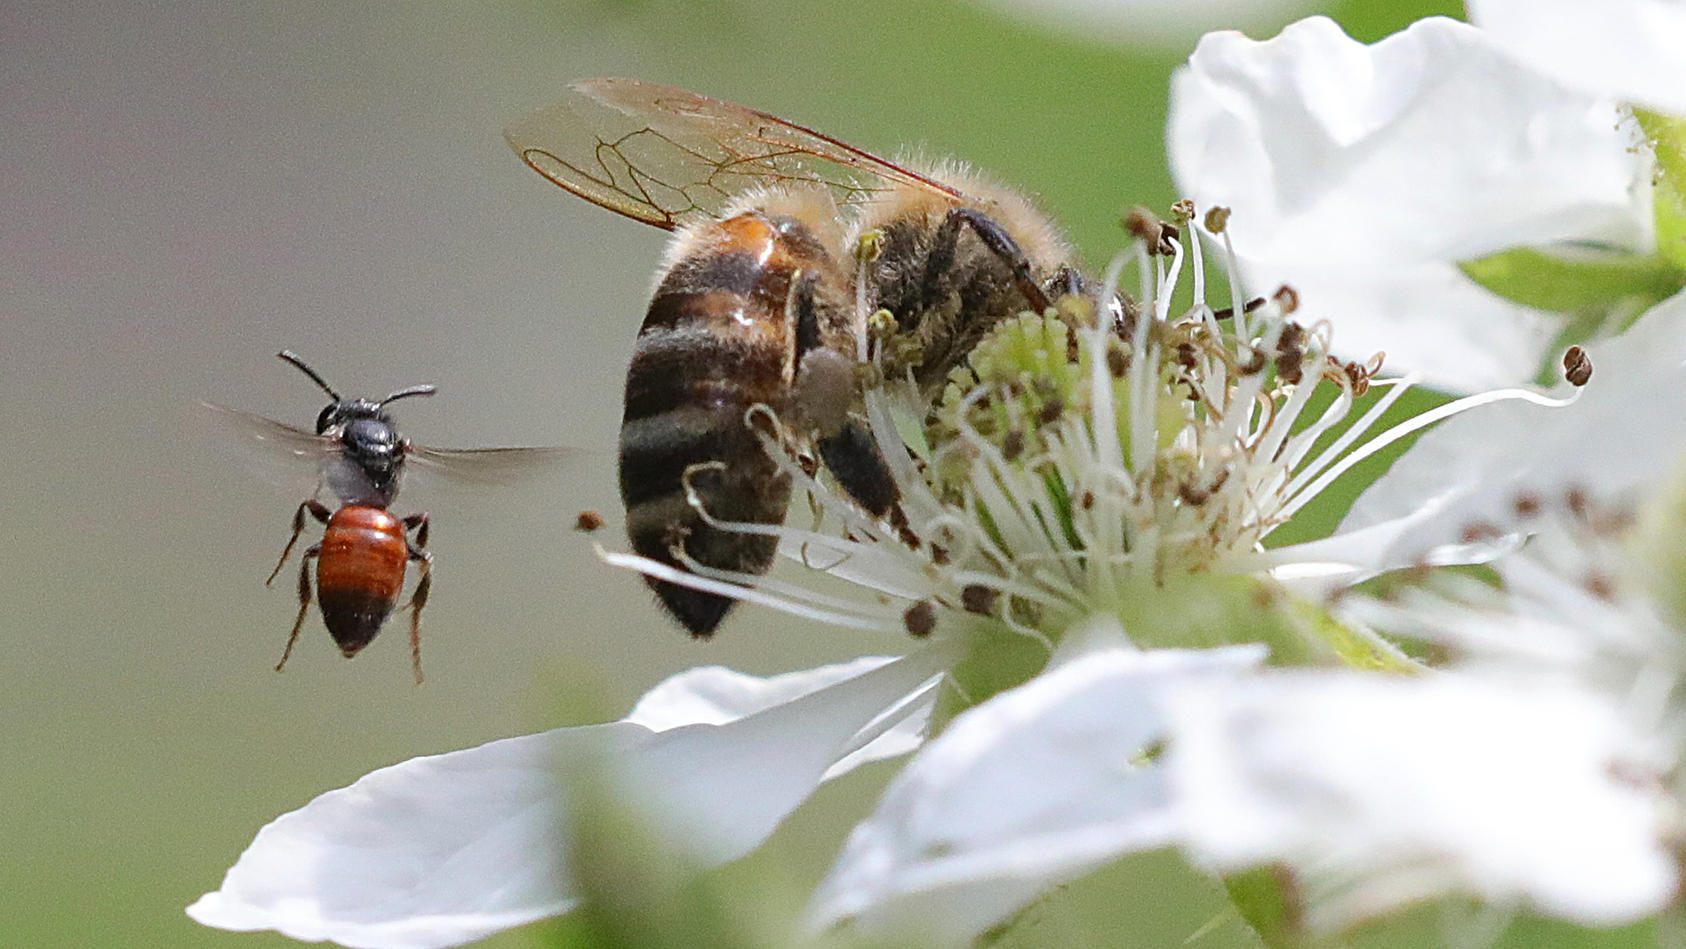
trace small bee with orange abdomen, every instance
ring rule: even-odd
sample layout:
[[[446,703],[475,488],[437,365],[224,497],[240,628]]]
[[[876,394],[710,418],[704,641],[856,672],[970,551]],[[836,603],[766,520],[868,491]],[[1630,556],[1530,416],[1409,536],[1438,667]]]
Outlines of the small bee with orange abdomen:
[[[321,541],[303,551],[298,581],[299,609],[277,671],[285,665],[298,638],[311,601],[310,563],[316,561],[316,594],[325,625],[344,657],[353,657],[373,640],[397,605],[409,563],[419,563],[420,576],[406,608],[411,612],[410,637],[416,682],[421,683],[419,620],[431,590],[433,558],[427,549],[430,521],[424,512],[397,518],[387,510],[397,497],[408,461],[416,461],[462,480],[486,482],[558,456],[554,448],[439,449],[414,444],[399,434],[385,407],[398,399],[434,395],[435,387],[426,384],[404,388],[379,401],[343,398],[297,355],[284,350],[277,355],[306,374],[333,399],[318,415],[314,433],[252,414],[206,403],[248,435],[282,449],[286,456],[316,464],[320,480],[339,500],[335,510],[312,496],[299,504],[293,517],[292,534],[266,584],[275,581],[305,527],[307,513],[326,526]]]
[[[889,515],[899,499],[884,460],[860,416],[854,366],[870,358],[866,317],[884,308],[921,358],[909,368],[924,391],[932,396],[992,324],[1022,310],[1042,311],[1061,294],[1085,295],[1103,312],[1117,312],[1069,263],[1072,255],[1049,221],[1021,195],[989,184],[955,166],[914,171],[768,114],[686,91],[636,80],[594,79],[575,84],[569,97],[507,127],[506,138],[525,162],[563,188],[607,209],[673,232],[628,371],[620,451],[620,478],[632,547],[642,556],[691,574],[761,575],[770,567],[778,539],[757,525],[781,525],[789,502],[791,481],[767,453],[768,434],[756,425],[758,406],[797,426],[845,492],[874,517]],[[730,597],[647,576],[662,603],[694,636],[709,636],[733,603]],[[870,235],[876,257],[856,253]]]

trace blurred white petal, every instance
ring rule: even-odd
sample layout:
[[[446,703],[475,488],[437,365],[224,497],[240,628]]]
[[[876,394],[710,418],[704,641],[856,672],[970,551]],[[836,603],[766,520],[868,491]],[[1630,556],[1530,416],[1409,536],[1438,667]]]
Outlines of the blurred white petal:
[[[1264,646],[1241,646],[1207,651],[1102,650],[1078,657],[959,716],[895,778],[873,815],[856,828],[810,906],[810,924],[820,929],[849,919],[867,933],[927,946],[964,944],[1050,888],[1134,851],[1163,846],[1178,839],[1159,772],[1133,761],[1162,731],[1156,704],[1161,692],[1204,677],[1226,680],[1264,660]]]
[[[640,724],[656,732],[687,724],[723,724],[865,673],[893,661],[896,657],[870,656],[840,663],[766,677],[749,675],[718,666],[694,668],[669,678],[645,694],[623,721]],[[825,780],[833,779],[863,764],[908,753],[920,745],[936,692],[924,689],[915,700],[916,708],[897,709],[896,721],[886,731],[838,761],[826,772]]]
[[[938,643],[894,662],[871,659],[761,680],[715,670],[693,670],[657,687],[635,710],[636,721],[562,729],[409,761],[373,772],[346,789],[330,792],[263,828],[215,892],[207,894],[187,910],[199,923],[234,930],[272,929],[308,942],[328,939],[358,949],[418,949],[461,944],[509,927],[564,912],[577,896],[568,870],[563,769],[572,761],[613,766],[626,780],[627,802],[642,805],[660,838],[673,843],[676,858],[712,864],[736,859],[760,843],[839,763],[906,718],[928,714],[935,678],[952,659]]]
[[[1575,487],[1599,497],[1618,497],[1666,476],[1686,448],[1686,414],[1672,395],[1686,389],[1686,294],[1677,295],[1653,308],[1622,336],[1586,346],[1594,366],[1593,378],[1573,405],[1554,409],[1512,402],[1484,405],[1442,423],[1422,437],[1356,500],[1337,534],[1364,531],[1374,545],[1370,554],[1377,565],[1401,566],[1433,557],[1473,526],[1514,524],[1517,498],[1558,495]]]
[[[987,5],[1034,26],[1054,30],[1090,41],[1099,40],[1138,46],[1176,47],[1183,50],[1203,33],[1217,29],[1276,30],[1293,18],[1321,5],[1320,0],[987,0]]]
[[[1537,70],[1556,77],[1565,84],[1597,95],[1607,95],[1665,112],[1686,116],[1686,5],[1674,0],[1601,0],[1596,4],[1578,0],[1465,0],[1470,19],[1490,35],[1494,43]]]
[[[1350,40],[1333,21],[1318,17],[1296,23],[1270,41],[1257,42],[1235,33],[1209,34],[1173,80],[1168,142],[1173,173],[1182,194],[1203,208],[1221,204],[1234,210],[1229,226],[1253,293],[1267,293],[1282,282],[1301,291],[1300,321],[1331,320],[1336,349],[1357,360],[1385,350],[1390,369],[1420,371],[1436,386],[1457,390],[1488,388],[1533,377],[1555,329],[1552,317],[1493,297],[1462,276],[1455,263],[1510,247],[1587,240],[1625,247],[1646,246],[1650,238],[1639,159],[1611,101],[1571,91],[1503,56],[1472,26],[1445,19],[1426,19],[1369,47]]]
[[[1165,769],[1195,858],[1220,871],[1284,863],[1311,906],[1314,929],[1340,928],[1418,899],[1457,892],[1502,906],[1519,904],[1595,926],[1633,920],[1659,910],[1674,893],[1677,872],[1662,835],[1666,813],[1659,787],[1624,768],[1641,749],[1619,714],[1592,692],[1454,675],[1402,680],[1365,674],[1277,673],[1213,686],[1202,682],[1170,695],[1167,711],[1172,737]]]

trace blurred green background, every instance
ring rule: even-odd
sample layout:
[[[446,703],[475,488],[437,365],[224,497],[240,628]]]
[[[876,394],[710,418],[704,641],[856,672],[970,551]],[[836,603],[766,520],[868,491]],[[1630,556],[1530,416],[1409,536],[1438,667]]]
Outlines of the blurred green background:
[[[911,147],[963,157],[1038,195],[1092,262],[1116,250],[1122,209],[1174,200],[1161,146],[1167,77],[1192,40],[1145,48],[1076,39],[985,7],[878,0],[799,6],[761,2],[189,3],[8,3],[0,13],[0,166],[6,185],[0,225],[0,423],[5,515],[0,525],[5,647],[0,652],[0,944],[24,946],[277,946],[285,939],[200,929],[181,908],[212,887],[262,823],[382,764],[620,711],[664,675],[704,662],[766,674],[903,646],[899,639],[802,626],[757,608],[743,609],[711,644],[690,643],[659,615],[636,577],[603,567],[570,525],[577,510],[597,508],[619,524],[612,465],[621,379],[664,236],[569,197],[522,166],[501,141],[501,123],[555,98],[576,77],[625,74],[697,89],[789,117],[884,154]],[[562,471],[517,488],[440,494],[415,484],[398,508],[431,510],[437,579],[424,626],[425,687],[412,686],[401,623],[352,663],[338,658],[314,614],[285,674],[273,673],[295,606],[290,582],[263,588],[301,493],[251,477],[231,439],[196,405],[201,398],[308,425],[324,399],[274,352],[297,349],[343,392],[377,396],[409,383],[436,382],[441,395],[400,405],[403,431],[433,445],[556,444],[588,448]],[[1216,890],[1163,857],[1129,863],[1079,887],[1099,895],[1073,912],[1098,914],[1142,945],[1176,945],[1222,910]],[[813,883],[893,767],[876,766],[828,788],[729,878],[779,878],[797,895]],[[1432,5],[1376,0],[1331,8],[1353,34],[1369,41],[1401,27]],[[488,946],[532,945],[532,930],[496,937]],[[1050,944],[1085,944],[1050,923]]]

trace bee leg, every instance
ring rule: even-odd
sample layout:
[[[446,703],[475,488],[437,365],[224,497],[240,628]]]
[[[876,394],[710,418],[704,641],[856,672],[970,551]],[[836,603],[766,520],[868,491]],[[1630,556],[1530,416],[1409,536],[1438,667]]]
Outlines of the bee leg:
[[[407,607],[411,612],[410,639],[414,677],[417,685],[423,684],[423,676],[421,664],[419,626],[421,612],[427,601],[431,586],[432,554],[425,549],[429,536],[430,521],[426,513],[415,513],[404,518],[402,522],[407,530],[416,530],[415,540],[407,546],[409,560],[420,564],[420,574],[416,588]]]
[[[927,258],[921,285],[922,311],[934,305],[945,291],[945,282],[953,264],[959,233],[962,226],[970,227],[987,248],[1011,270],[1015,284],[1031,309],[1039,313],[1047,309],[1050,300],[1033,278],[1029,262],[1023,251],[1008,233],[992,219],[980,211],[971,208],[957,207],[950,209],[937,231]]]
[[[800,271],[793,283],[788,304],[793,322],[795,347],[792,367],[800,366],[803,355],[823,345],[815,297],[818,274],[810,271]]]
[[[402,522],[406,530],[416,530],[417,534],[412,549],[412,559],[416,559],[414,553],[416,548],[425,549],[428,545],[430,519],[425,512],[419,512],[405,517]]]
[[[307,548],[301,558],[298,588],[300,606],[282,657],[275,667],[277,672],[281,671],[289,657],[298,638],[311,600],[309,568],[309,562],[320,554],[320,544]]]
[[[288,558],[300,535],[305,524],[304,517],[307,510],[321,523],[327,524],[331,517],[331,511],[312,497],[301,503],[295,512],[292,523],[292,533],[275,568],[266,580],[266,586],[271,585]]]
[[[883,518],[899,499],[899,491],[869,427],[860,419],[850,416],[835,435],[816,439],[816,447],[827,468],[847,495],[874,517]]]
[[[420,563],[420,574],[416,588],[407,607],[411,611],[410,640],[415,681],[418,686],[423,682],[421,660],[419,626],[421,612],[427,601],[431,586],[431,570],[433,559],[431,553],[412,546],[409,554],[410,560]],[[425,530],[425,519],[423,525]]]

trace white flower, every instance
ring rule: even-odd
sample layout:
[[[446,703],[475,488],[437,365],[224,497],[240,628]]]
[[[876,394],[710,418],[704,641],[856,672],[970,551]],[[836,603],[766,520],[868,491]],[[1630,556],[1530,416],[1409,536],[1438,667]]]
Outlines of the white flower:
[[[914,946],[964,945],[1052,888],[1129,853],[1175,844],[1184,834],[1162,771],[1142,760],[1142,752],[1163,736],[1163,693],[1209,680],[1221,690],[1265,657],[1263,647],[1238,646],[1204,651],[1103,649],[1050,671],[962,715],[894,780],[874,814],[855,828],[830,875],[815,892],[808,925],[819,930],[849,920],[868,934],[883,934]]]
[[[1395,564],[1430,559],[1474,524],[1481,539],[1538,532],[1521,554],[1498,560],[1504,592],[1468,580],[1456,587],[1468,595],[1487,594],[1480,609],[1439,596],[1400,601],[1341,600],[1345,614],[1415,638],[1432,638],[1460,652],[1459,669],[1407,677],[1315,670],[1254,672],[1232,666],[1118,651],[1093,651],[963,714],[893,781],[877,811],[860,825],[810,907],[816,927],[852,921],[873,935],[957,945],[1009,917],[1046,890],[1133,850],[1179,845],[1195,862],[1222,872],[1265,864],[1286,867],[1307,901],[1305,925],[1334,930],[1422,898],[1456,893],[1596,924],[1636,919],[1659,909],[1677,889],[1670,822],[1686,811],[1686,793],[1665,800],[1662,778],[1686,753],[1686,641],[1642,601],[1610,599],[1600,583],[1616,569],[1595,564],[1613,549],[1578,531],[1567,539],[1548,507],[1568,509],[1655,488],[1686,447],[1686,418],[1670,395],[1686,385],[1686,300],[1670,300],[1621,338],[1593,346],[1596,375],[1583,400],[1564,408],[1481,406],[1424,437],[1359,502],[1376,520],[1324,544],[1377,547],[1371,556]],[[1166,661],[1176,672],[1143,676]]]
[[[1505,301],[1478,286],[1459,270],[1459,262],[1515,247],[1583,243],[1646,250],[1651,242],[1646,163],[1612,98],[1576,91],[1505,56],[1478,28],[1446,19],[1426,19],[1369,47],[1352,41],[1329,19],[1313,18],[1292,25],[1271,41],[1257,42],[1235,33],[1209,34],[1173,79],[1168,138],[1172,169],[1181,193],[1202,205],[1231,206],[1244,276],[1286,282],[1301,291],[1305,319],[1330,321],[1341,353],[1358,358],[1385,349],[1390,362],[1422,372],[1430,384],[1456,391],[1476,390],[1534,378],[1560,325],[1558,317]]]
[[[265,826],[216,890],[189,907],[188,914],[203,924],[234,930],[272,929],[308,942],[327,939],[357,949],[415,949],[459,945],[517,925],[568,911],[579,897],[567,861],[569,809],[563,772],[569,767],[609,768],[655,832],[680,850],[675,856],[711,866],[753,850],[818,784],[870,760],[904,753],[915,744],[930,710],[938,674],[952,659],[935,646],[898,659],[870,658],[763,679],[712,667],[693,669],[655,687],[618,723],[556,730],[410,761],[373,772],[345,789],[330,792]]]
[[[1221,873],[1272,864],[1288,869],[1309,930],[1326,932],[1377,917],[1420,899],[1460,893],[1504,909],[1515,905],[1597,926],[1632,921],[1658,911],[1675,892],[1676,870],[1664,836],[1667,812],[1654,784],[1633,778],[1645,745],[1601,695],[1548,682],[1452,673],[1405,679],[1358,673],[1304,672],[1269,674],[1219,688],[1196,684],[1174,695],[1167,710],[1168,770],[1184,833],[1182,844],[1196,862]]]
[[[1380,563],[1452,562],[1466,557],[1440,555],[1482,535],[1510,533],[1516,526],[1518,501],[1560,494],[1572,488],[1595,490],[1603,497],[1624,497],[1655,485],[1671,469],[1686,438],[1686,414],[1670,394],[1686,390],[1686,294],[1679,294],[1654,307],[1621,336],[1585,347],[1596,370],[1575,405],[1554,410],[1513,402],[1483,406],[1441,424],[1424,436],[1355,502],[1337,532],[1335,544],[1366,546]]]
[[[1569,86],[1596,95],[1607,95],[1663,112],[1686,117],[1686,5],[1676,0],[1602,0],[1596,4],[1577,0],[1465,0],[1471,20],[1489,35],[1495,44],[1537,70]]]

